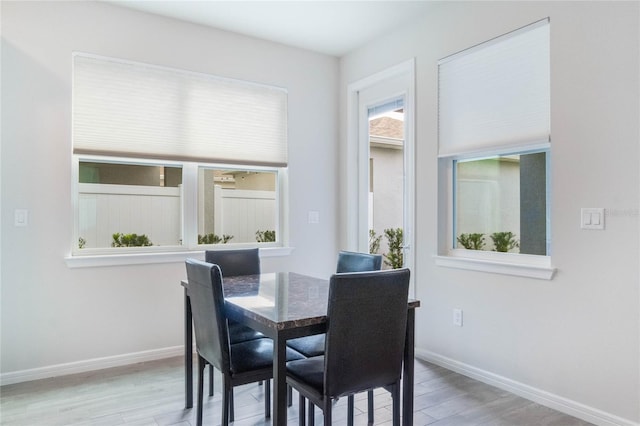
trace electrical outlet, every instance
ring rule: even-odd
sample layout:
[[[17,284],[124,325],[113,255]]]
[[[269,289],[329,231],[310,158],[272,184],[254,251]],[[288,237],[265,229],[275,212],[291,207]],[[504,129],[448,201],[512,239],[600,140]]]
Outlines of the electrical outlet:
[[[460,309],[453,309],[453,325],[457,326],[462,327],[463,323],[463,311]]]

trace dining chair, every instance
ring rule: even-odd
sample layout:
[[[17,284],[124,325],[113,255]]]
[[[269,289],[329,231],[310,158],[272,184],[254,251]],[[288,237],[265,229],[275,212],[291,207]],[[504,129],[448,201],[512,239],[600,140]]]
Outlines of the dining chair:
[[[196,341],[196,349],[198,357],[198,381],[197,426],[202,425],[203,405],[204,370],[207,364],[214,366],[222,373],[223,381],[222,406],[222,425],[226,426],[229,422],[234,420],[231,406],[233,387],[259,381],[265,381],[265,418],[270,417],[270,380],[273,374],[272,356],[273,352],[273,340],[266,338],[262,338],[231,344],[224,304],[223,278],[219,266],[194,259],[186,259],[186,266]],[[287,360],[304,359],[302,355],[287,347]]]
[[[378,254],[372,254],[348,251],[340,251],[338,254],[336,273],[344,273],[373,271],[380,270],[382,266],[382,255]],[[293,339],[287,342],[288,346],[308,357],[315,357],[323,354],[325,349],[325,334],[319,334]],[[374,394],[371,389],[368,393],[368,422],[373,425],[374,419]],[[309,406],[309,410],[310,420],[313,416],[313,406],[310,401]],[[354,402],[354,397],[349,397],[349,406],[352,411]]]
[[[380,270],[382,266],[382,255],[347,251],[339,251],[338,256],[336,272],[340,273],[359,272]]]
[[[324,416],[324,426],[330,425],[332,416],[332,401],[342,396],[352,396],[357,393],[383,387],[391,392],[393,401],[393,426],[399,425],[400,417],[399,394],[407,316],[407,304],[410,272],[407,268],[381,271],[334,274],[330,280],[327,317],[327,329],[324,355],[287,362],[287,383],[300,393],[299,423],[304,426],[304,401],[305,397],[322,409]],[[353,423],[353,412],[350,406],[349,420]]]
[[[248,249],[210,250],[205,250],[205,262],[218,265],[222,273],[223,277],[260,274],[261,270],[259,252],[259,248],[250,248]],[[228,321],[229,327],[230,342],[233,344],[265,337],[263,334],[249,327],[231,320]],[[209,371],[209,396],[213,395],[214,391],[213,366]],[[231,401],[232,413],[233,411],[233,401]]]
[[[205,250],[205,261],[209,263],[217,264],[220,268],[223,276],[230,276],[253,275],[260,274],[261,270],[259,252],[259,248],[250,248],[246,249],[214,250]]]
[[[382,265],[382,256],[378,254],[373,254],[345,251],[340,251],[338,254],[336,273],[364,272],[380,270]],[[288,346],[308,357],[323,355],[325,347],[325,334],[317,334],[319,335],[307,336],[286,341]]]

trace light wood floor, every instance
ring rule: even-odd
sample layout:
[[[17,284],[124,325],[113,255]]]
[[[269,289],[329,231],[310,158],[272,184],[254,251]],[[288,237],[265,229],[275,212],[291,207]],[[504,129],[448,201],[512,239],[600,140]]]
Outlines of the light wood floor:
[[[44,426],[58,425],[195,425],[195,408],[184,410],[183,360],[179,357],[97,371],[0,387],[0,425]],[[414,425],[445,425],[483,425],[526,426],[580,426],[590,424],[426,362],[416,360],[416,372]],[[255,426],[269,425],[270,421],[264,419],[263,387],[255,384],[235,388],[235,426]],[[209,425],[220,425],[220,377],[216,373],[214,397],[207,397],[204,409],[204,424]],[[375,407],[375,425],[391,425],[391,399],[385,391],[376,392]],[[356,398],[356,425],[366,425],[366,393]],[[346,425],[346,397],[337,402],[334,411],[334,424]],[[297,395],[294,391],[294,404],[289,410],[289,425],[297,425]],[[322,424],[322,414],[316,408],[316,424]]]

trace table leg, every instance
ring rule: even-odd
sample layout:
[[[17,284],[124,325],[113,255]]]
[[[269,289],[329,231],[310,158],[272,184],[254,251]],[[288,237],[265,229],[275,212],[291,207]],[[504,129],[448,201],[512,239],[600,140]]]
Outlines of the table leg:
[[[286,340],[277,335],[273,340],[274,347],[273,352],[273,390],[272,394],[273,400],[272,425],[277,426],[286,426],[287,422],[287,397],[286,374]]]
[[[185,314],[184,321],[184,346],[185,368],[185,408],[193,408],[193,351],[192,338],[193,334],[192,327],[192,314],[190,300],[185,287],[184,294],[184,310]]]
[[[414,340],[415,330],[415,309],[409,309],[408,312],[404,356],[403,364],[402,397],[402,422],[403,426],[413,426],[413,401],[414,379],[414,360],[415,344]]]

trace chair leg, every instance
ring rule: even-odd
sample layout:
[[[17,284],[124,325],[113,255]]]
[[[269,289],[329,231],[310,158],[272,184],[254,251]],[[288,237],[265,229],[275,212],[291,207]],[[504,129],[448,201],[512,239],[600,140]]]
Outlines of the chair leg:
[[[393,391],[392,393],[393,407],[393,426],[400,426],[400,383],[396,382],[392,387]]]
[[[308,425],[310,426],[314,426],[315,421],[314,404],[313,404],[310,399],[308,402]]]
[[[234,422],[235,418],[234,411],[234,394],[233,387],[230,387],[229,394],[229,420],[230,422]]]
[[[348,404],[347,425],[349,426],[353,426],[354,424],[354,396],[353,394],[348,396]]]
[[[374,394],[373,390],[369,390],[368,393],[368,424],[373,425],[374,423]]]
[[[305,398],[300,392],[299,395],[299,426],[305,426]]]
[[[198,383],[197,406],[197,418],[196,420],[197,426],[202,426],[203,418],[203,405],[204,383],[204,370],[206,367],[206,361],[198,354]]]
[[[232,407],[233,389],[230,382],[230,378],[223,374],[223,390],[222,413],[222,419],[221,426],[228,426],[230,419],[230,411],[232,411]],[[230,420],[233,421],[233,419]]]
[[[266,380],[265,383],[264,390],[265,398],[264,396],[265,404],[265,418],[270,418],[271,416],[271,385],[270,380]]]
[[[324,417],[324,426],[331,426],[332,422],[332,403],[331,399],[325,396],[324,401],[324,407],[323,411]]]
[[[209,372],[209,395],[210,397],[213,396],[214,392],[214,366],[212,365],[210,365]]]

